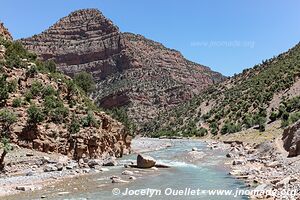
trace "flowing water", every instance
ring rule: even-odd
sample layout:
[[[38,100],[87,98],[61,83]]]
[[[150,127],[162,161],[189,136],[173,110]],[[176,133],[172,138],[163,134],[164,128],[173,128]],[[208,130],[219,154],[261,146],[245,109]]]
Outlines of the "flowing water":
[[[127,199],[125,200],[138,199],[172,200],[191,199],[248,199],[244,196],[237,196],[237,197],[221,195],[209,195],[207,190],[233,190],[233,194],[237,188],[244,189],[243,183],[228,175],[228,170],[223,166],[226,152],[221,150],[217,151],[213,151],[207,148],[205,143],[199,141],[189,140],[172,140],[172,147],[145,153],[155,158],[159,162],[171,166],[169,169],[148,170],[132,169],[127,169],[134,172],[134,176],[138,179],[132,180],[128,183],[118,184],[112,184],[109,177],[113,175],[119,176],[124,180],[129,180],[127,176],[120,175],[125,168],[121,166],[111,167],[109,172],[105,172],[66,181],[55,186],[56,187],[49,188],[29,194],[23,195],[17,199],[39,199],[43,195],[50,199],[69,199],[80,200],[89,199],[94,200],[101,199],[106,200]],[[188,154],[194,146],[200,151],[206,153],[202,159],[190,160]],[[136,153],[118,160],[121,164],[128,163],[136,160]],[[125,195],[126,190],[130,190],[129,194]]]

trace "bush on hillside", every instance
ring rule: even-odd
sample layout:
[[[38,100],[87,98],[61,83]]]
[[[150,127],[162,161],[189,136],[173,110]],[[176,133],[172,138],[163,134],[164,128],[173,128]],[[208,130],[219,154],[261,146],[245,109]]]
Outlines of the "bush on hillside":
[[[84,92],[88,93],[92,92],[95,88],[95,83],[93,79],[92,75],[86,72],[81,72],[77,74],[76,74],[74,78],[74,80],[75,84],[79,86]]]

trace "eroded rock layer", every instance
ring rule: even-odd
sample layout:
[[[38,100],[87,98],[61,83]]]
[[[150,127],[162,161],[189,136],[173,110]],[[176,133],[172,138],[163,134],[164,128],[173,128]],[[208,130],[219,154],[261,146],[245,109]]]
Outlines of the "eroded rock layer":
[[[87,9],[74,12],[60,20],[46,31],[38,35],[22,40],[27,49],[35,52],[45,60],[52,59],[58,63],[60,70],[71,76],[81,71],[87,71],[93,74],[93,76],[97,83],[97,89],[92,96],[100,106],[107,108],[126,106],[129,116],[140,124],[155,117],[162,111],[170,109],[176,105],[189,99],[214,83],[221,81],[224,77],[220,74],[212,71],[207,67],[188,61],[177,51],[165,47],[161,44],[150,40],[142,36],[129,33],[121,33],[117,27],[97,10],[93,9]]]

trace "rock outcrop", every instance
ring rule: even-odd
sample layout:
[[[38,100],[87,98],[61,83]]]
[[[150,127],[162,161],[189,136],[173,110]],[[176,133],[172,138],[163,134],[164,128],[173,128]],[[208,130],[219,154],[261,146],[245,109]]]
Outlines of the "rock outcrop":
[[[92,74],[97,83],[97,89],[92,95],[93,99],[101,106],[105,108],[122,107],[126,106],[129,117],[139,124],[154,118],[161,112],[172,108],[176,105],[190,99],[196,94],[200,94],[203,89],[216,82],[222,81],[224,77],[220,74],[212,71],[207,67],[188,61],[177,51],[165,47],[161,44],[150,40],[142,36],[129,33],[121,33],[117,27],[97,10],[93,9],[75,11],[68,16],[63,18],[43,33],[21,40],[27,49],[36,52],[39,56],[45,60],[51,59],[58,63],[60,70],[67,74],[72,76],[81,71],[87,71]]]
[[[3,37],[8,40],[13,40],[13,39],[7,28],[5,28],[3,23],[0,22],[0,36]]]
[[[19,56],[20,46],[16,45],[19,51],[14,51],[11,49],[16,47],[12,44],[0,43],[3,48],[4,55],[10,57],[10,59],[22,56],[20,61],[20,66],[10,66],[11,62],[3,62],[4,66],[1,66],[0,79],[1,97],[0,106],[0,133],[9,133],[8,136],[11,142],[23,147],[49,153],[54,152],[63,154],[75,159],[86,158],[109,158],[112,156],[119,157],[130,152],[130,148],[131,138],[123,124],[115,120],[104,112],[98,110],[91,100],[83,94],[69,77],[57,72],[49,72],[43,63],[36,61],[31,54],[26,57],[26,52]],[[10,46],[11,50],[7,52],[5,45]],[[6,126],[9,119],[11,124]],[[14,116],[16,117],[7,118],[7,116]]]
[[[285,150],[289,152],[289,157],[294,157],[300,155],[300,120],[293,125],[285,129],[282,138],[284,142],[284,146]]]

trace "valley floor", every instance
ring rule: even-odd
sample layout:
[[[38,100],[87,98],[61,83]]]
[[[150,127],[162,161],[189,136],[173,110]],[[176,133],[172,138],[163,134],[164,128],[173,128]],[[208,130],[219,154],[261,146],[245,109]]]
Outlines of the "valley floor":
[[[223,136],[216,138],[205,138],[198,141],[206,142],[208,147],[213,151],[218,150],[229,152],[226,156],[225,166],[232,168],[230,174],[246,183],[249,188],[264,191],[272,191],[272,193],[261,193],[254,195],[249,195],[254,199],[260,198],[269,199],[295,199],[300,198],[300,157],[287,158],[287,153],[282,146],[282,142],[281,138],[282,130],[275,126],[268,128],[266,132],[260,133],[256,130],[249,130],[244,132]],[[5,174],[0,174],[0,198],[5,196],[10,195],[24,191],[30,191],[42,189],[44,187],[55,187],[60,182],[70,178],[72,179],[81,176],[95,173],[96,174],[102,173],[109,179],[110,174],[108,169],[104,167],[90,167],[87,165],[79,167],[77,162],[71,160],[64,156],[57,154],[47,154],[26,149],[15,147],[14,151],[10,153],[6,159],[7,165]],[[173,146],[173,140],[140,138],[136,138],[132,145],[133,153],[143,153],[152,152],[168,148]],[[58,169],[60,163],[64,166],[62,171]],[[291,196],[287,192],[291,193],[298,196]],[[193,143],[198,140],[192,139]]]

